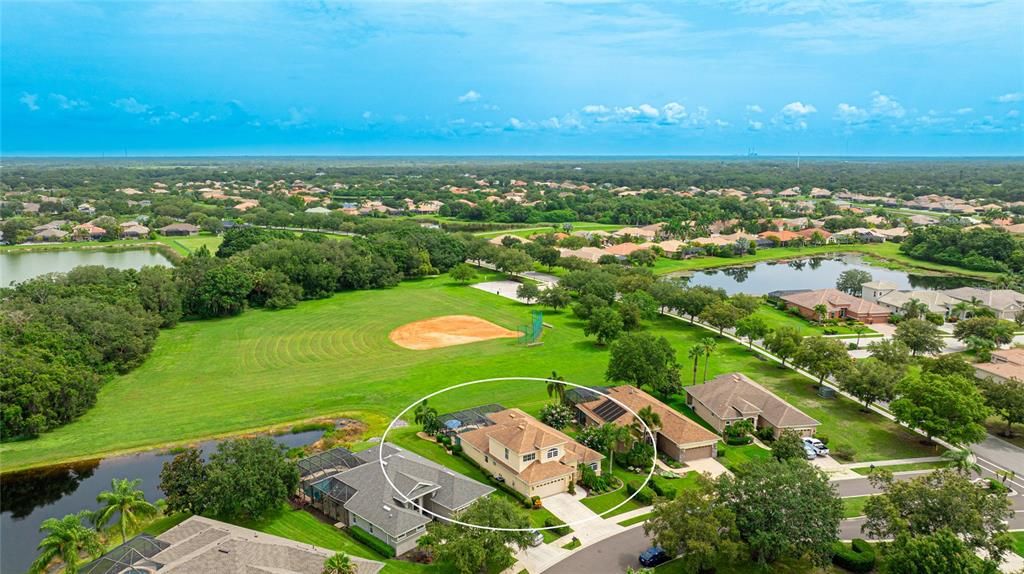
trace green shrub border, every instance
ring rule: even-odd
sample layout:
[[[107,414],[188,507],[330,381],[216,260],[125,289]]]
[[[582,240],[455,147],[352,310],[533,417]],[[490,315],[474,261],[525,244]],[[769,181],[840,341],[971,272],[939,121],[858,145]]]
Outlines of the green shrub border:
[[[396,554],[395,550],[388,544],[358,526],[353,525],[348,527],[351,535],[358,541],[367,546],[381,556],[387,559],[394,558]]]

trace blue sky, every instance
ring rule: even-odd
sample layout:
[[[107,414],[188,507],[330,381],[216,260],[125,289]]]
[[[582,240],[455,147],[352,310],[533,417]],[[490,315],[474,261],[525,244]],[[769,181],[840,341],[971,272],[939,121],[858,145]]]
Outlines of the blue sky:
[[[6,155],[359,154],[363,155],[608,154],[709,155],[717,154],[890,155],[1021,155],[1024,151],[1024,4],[1018,0],[917,0],[913,1],[757,0],[630,3],[602,2],[379,2],[170,2],[4,2],[0,7],[2,66],[0,89],[0,151]]]

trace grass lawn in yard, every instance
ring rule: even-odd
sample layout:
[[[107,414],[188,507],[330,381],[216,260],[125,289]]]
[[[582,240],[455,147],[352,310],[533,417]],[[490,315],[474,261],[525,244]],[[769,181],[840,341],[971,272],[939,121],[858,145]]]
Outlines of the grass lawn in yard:
[[[1016,532],[1011,532],[1010,535],[1012,537],[1014,545],[1014,550],[1019,556],[1024,556],[1024,531],[1018,531]]]
[[[215,254],[223,239],[221,236],[203,232],[197,235],[193,236],[172,237],[158,236],[156,240],[170,246],[183,255],[187,255],[198,250],[202,246],[206,246],[211,254]]]
[[[575,549],[581,546],[583,544],[577,539],[573,539],[568,543],[562,546],[562,548],[570,551]]]
[[[784,326],[795,328],[802,336],[811,336],[824,335],[826,330],[835,331],[829,334],[850,335],[856,335],[855,331],[850,327],[842,323],[832,326],[813,325],[802,317],[780,310],[768,304],[763,304],[753,315],[764,319],[768,327],[774,330]],[[878,335],[871,330],[864,333]]]
[[[634,473],[620,467],[616,466],[613,473],[622,482],[622,486],[617,490],[599,495],[585,497],[581,502],[591,510],[600,515],[605,519],[645,507],[634,498],[612,511],[607,511],[630,498],[625,485],[630,481],[636,481],[639,485],[646,477],[646,473]],[[651,483],[656,483],[664,489],[673,489],[677,491],[696,485],[697,472],[691,472],[679,478],[671,479],[663,477],[656,472],[646,488],[651,489]]]
[[[234,318],[185,322],[161,333],[153,352],[141,367],[108,383],[99,392],[96,405],[75,422],[33,440],[0,444],[5,471],[58,462],[192,442],[204,438],[249,432],[327,416],[351,416],[369,424],[368,436],[379,435],[390,419],[426,394],[467,380],[510,376],[547,377],[553,369],[573,383],[603,385],[609,350],[582,335],[582,323],[567,312],[544,311],[544,321],[554,327],[544,331],[542,346],[522,347],[513,339],[498,339],[431,350],[410,350],[392,343],[387,334],[406,323],[446,315],[475,315],[511,330],[529,321],[529,306],[437,277],[407,281],[392,289],[340,293],[326,299],[301,302],[296,308],[278,311],[250,310]],[[818,433],[854,447],[857,461],[928,456],[936,453],[898,426],[875,414],[861,412],[852,400],[819,398],[811,380],[760,358],[740,345],[721,338],[708,366],[708,377],[735,371],[743,372],[822,423]],[[475,385],[437,396],[430,402],[440,413],[494,402],[535,412],[550,400],[543,384],[523,381]],[[692,345],[713,334],[678,320],[659,316],[643,329],[666,338],[682,358]],[[682,379],[689,383],[689,364],[682,365]],[[481,280],[497,278],[497,274],[481,273]]]
[[[843,518],[852,518],[862,516],[864,515],[864,506],[871,496],[859,496],[855,497],[842,498],[844,510]]]
[[[730,470],[735,471],[738,467],[747,462],[756,459],[768,458],[772,456],[771,451],[754,444],[738,446],[733,446],[727,445],[723,442],[718,442],[718,449],[719,456],[718,461]]]
[[[950,462],[940,461],[933,462],[923,462],[881,466],[877,468],[883,468],[891,472],[899,472],[936,469],[950,466]],[[870,467],[859,467],[852,469],[855,473],[866,476],[870,474],[873,469]]]
[[[646,513],[618,522],[618,525],[625,527],[640,523],[645,521],[652,516],[653,513]]]
[[[1019,447],[1024,448],[1024,426],[1018,424],[1013,427],[1013,436],[1009,437],[1005,436],[1006,428],[1006,422],[996,417],[991,417],[984,422],[989,434],[990,434],[1000,439],[1011,443]]]

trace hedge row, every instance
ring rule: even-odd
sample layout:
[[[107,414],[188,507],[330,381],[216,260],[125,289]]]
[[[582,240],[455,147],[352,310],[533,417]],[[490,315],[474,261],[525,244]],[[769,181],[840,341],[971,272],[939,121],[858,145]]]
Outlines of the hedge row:
[[[874,569],[876,562],[876,555],[873,547],[863,539],[854,539],[849,547],[845,543],[837,542],[834,545],[834,554],[832,560],[834,564],[851,572],[858,573],[867,573]]]
[[[635,480],[631,480],[627,482],[626,487],[627,493],[632,496],[634,500],[643,505],[649,505],[653,502],[654,494],[649,487],[645,487],[641,488],[641,483]]]
[[[552,516],[545,519],[544,524],[545,527],[552,528],[552,532],[556,533],[560,537],[569,534],[572,530],[561,520]]]
[[[658,481],[651,480],[648,485],[654,493],[662,497],[669,499],[674,499],[677,493],[676,489],[663,487]]]
[[[395,550],[385,542],[374,536],[358,526],[349,526],[350,534],[357,540],[370,548],[384,558],[394,558],[396,554]]]

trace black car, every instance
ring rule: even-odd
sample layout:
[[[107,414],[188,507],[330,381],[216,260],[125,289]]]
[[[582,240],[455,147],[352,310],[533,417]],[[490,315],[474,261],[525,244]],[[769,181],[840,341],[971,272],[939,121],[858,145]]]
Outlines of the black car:
[[[669,556],[661,547],[652,547],[640,554],[639,559],[640,564],[645,567],[655,567],[670,560]]]

